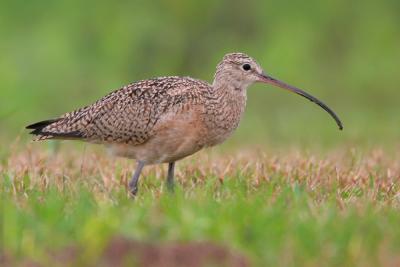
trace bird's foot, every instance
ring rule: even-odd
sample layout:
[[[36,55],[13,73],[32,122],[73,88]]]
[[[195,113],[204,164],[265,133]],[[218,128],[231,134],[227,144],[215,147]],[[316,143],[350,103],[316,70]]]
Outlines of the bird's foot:
[[[129,196],[133,198],[137,195],[138,190],[137,186],[129,186]]]
[[[174,183],[168,182],[167,181],[166,187],[167,185],[167,189],[169,193],[174,193]]]

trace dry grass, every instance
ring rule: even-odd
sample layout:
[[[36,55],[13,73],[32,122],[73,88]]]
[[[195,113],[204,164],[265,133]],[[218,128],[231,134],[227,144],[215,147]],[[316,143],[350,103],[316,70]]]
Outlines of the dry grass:
[[[235,179],[239,177],[244,177],[249,190],[256,190],[261,184],[277,184],[281,182],[290,185],[302,185],[307,192],[313,195],[313,199],[318,202],[323,201],[327,194],[335,193],[339,205],[363,199],[373,202],[378,202],[382,205],[398,206],[400,202],[400,152],[387,154],[381,149],[375,149],[365,152],[358,152],[354,149],[342,149],[328,153],[311,153],[293,149],[285,151],[278,151],[267,153],[257,149],[245,151],[237,151],[229,154],[214,150],[207,150],[177,163],[176,179],[178,184],[185,190],[189,190],[194,187],[206,183],[209,177],[216,177],[221,184],[227,179]],[[35,144],[11,153],[0,166],[0,173],[9,175],[13,181],[13,192],[15,196],[27,189],[32,188],[44,191],[52,184],[60,190],[67,188],[74,190],[77,184],[87,184],[99,198],[107,198],[107,193],[115,189],[125,188],[135,168],[136,163],[132,160],[111,157],[104,151],[92,147],[75,149],[67,146],[55,151],[51,149],[46,150]],[[144,187],[151,190],[155,195],[161,194],[164,188],[158,184],[163,182],[166,175],[166,165],[154,165],[145,167],[141,181]],[[148,176],[152,177],[151,181],[145,181]],[[275,188],[279,194],[279,186]]]

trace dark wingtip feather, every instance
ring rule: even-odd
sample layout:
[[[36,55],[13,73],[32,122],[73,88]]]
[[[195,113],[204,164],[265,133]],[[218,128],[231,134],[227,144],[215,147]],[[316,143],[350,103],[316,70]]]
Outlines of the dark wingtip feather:
[[[47,136],[51,136],[51,138],[70,139],[78,138],[82,138],[83,134],[82,133],[78,131],[74,131],[61,133],[53,132],[43,131],[44,128],[62,119],[50,119],[52,120],[48,120],[42,121],[26,126],[26,129],[31,129],[33,130],[29,133],[33,135]]]
[[[30,133],[37,134],[32,132],[35,132],[36,130],[40,130],[49,125],[60,120],[61,119],[53,119],[49,120],[46,120],[42,121],[26,126],[26,129],[36,129]]]
[[[41,129],[36,129],[28,133],[33,135],[37,135],[41,134]]]

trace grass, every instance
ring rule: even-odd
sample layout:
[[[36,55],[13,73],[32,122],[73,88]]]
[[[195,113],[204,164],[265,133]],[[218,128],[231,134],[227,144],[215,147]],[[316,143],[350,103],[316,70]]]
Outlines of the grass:
[[[5,252],[15,258],[47,262],[46,251],[71,245],[83,246],[84,264],[94,263],[109,239],[116,235],[121,235],[139,240],[154,242],[205,240],[224,245],[245,254],[255,266],[398,266],[400,262],[400,155],[395,151],[388,153],[379,148],[362,151],[342,147],[328,152],[306,152],[302,149],[288,148],[268,152],[258,149],[226,151],[216,150],[205,151],[178,163],[176,173],[177,185],[175,195],[168,194],[164,185],[166,166],[156,166],[146,167],[140,185],[138,197],[134,200],[128,198],[125,188],[134,166],[133,161],[108,157],[104,152],[88,146],[82,149],[74,149],[70,146],[46,146],[42,144],[17,146],[2,152],[0,168],[1,201],[3,230],[2,243]]]

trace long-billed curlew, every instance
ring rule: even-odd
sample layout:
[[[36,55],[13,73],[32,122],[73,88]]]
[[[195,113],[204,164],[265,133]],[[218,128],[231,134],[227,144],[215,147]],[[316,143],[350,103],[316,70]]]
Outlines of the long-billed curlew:
[[[246,94],[248,86],[256,82],[260,82],[274,85],[298,94],[319,105],[334,118],[340,129],[344,128],[339,118],[330,108],[316,98],[301,90],[273,78],[266,74],[255,60],[242,53],[232,53],[224,56],[223,60],[218,64],[212,84],[188,77],[163,77],[140,81],[125,86],[107,95],[93,104],[65,114],[58,118],[39,122],[25,127],[34,130],[30,133],[38,136],[35,140],[58,139],[70,139],[79,140],[106,145],[116,155],[136,159],[138,163],[137,168],[128,184],[131,195],[136,195],[139,176],[144,166],[149,164],[168,163],[167,187],[173,188],[174,167],[176,161],[195,153],[205,147],[215,146],[226,140],[238,126],[246,105]]]

